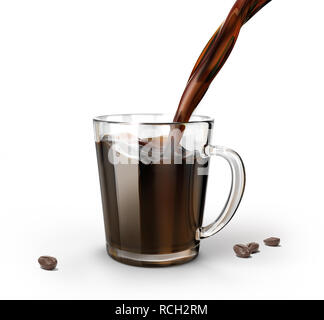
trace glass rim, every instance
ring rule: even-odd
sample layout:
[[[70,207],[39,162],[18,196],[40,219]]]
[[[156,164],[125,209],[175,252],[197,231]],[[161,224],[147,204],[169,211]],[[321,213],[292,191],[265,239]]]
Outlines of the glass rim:
[[[93,121],[96,122],[116,124],[125,124],[132,125],[136,124],[141,125],[182,125],[180,124],[186,125],[194,123],[213,123],[214,119],[208,116],[196,115],[192,115],[192,118],[200,118],[198,119],[193,119],[186,122],[161,121],[152,122],[152,121],[143,121],[138,122],[134,121],[125,121],[109,120],[110,117],[127,116],[172,116],[171,114],[163,113],[126,113],[124,114],[114,114],[104,115],[98,116],[93,118]]]

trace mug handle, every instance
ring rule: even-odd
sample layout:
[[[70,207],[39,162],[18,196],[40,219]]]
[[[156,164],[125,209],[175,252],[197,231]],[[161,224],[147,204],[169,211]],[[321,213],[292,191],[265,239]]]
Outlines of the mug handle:
[[[207,145],[204,150],[205,156],[219,156],[225,159],[229,163],[231,170],[232,176],[232,180],[230,192],[228,198],[224,207],[222,211],[216,220],[212,223],[204,227],[199,228],[197,231],[197,240],[207,238],[217,233],[227,225],[234,215],[241,201],[244,191],[246,179],[244,165],[242,160],[238,153],[230,149],[224,147],[218,146]]]

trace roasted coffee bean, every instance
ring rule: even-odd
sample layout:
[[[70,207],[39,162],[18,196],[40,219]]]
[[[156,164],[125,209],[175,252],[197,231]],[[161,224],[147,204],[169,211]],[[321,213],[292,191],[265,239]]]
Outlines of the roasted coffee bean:
[[[56,268],[57,264],[57,259],[53,257],[47,256],[41,256],[38,260],[39,263],[42,269],[49,270],[54,270]]]
[[[259,244],[255,242],[251,242],[253,243],[250,243],[246,246],[248,247],[251,254],[257,253],[259,249]]]
[[[264,240],[265,245],[274,247],[279,245],[280,241],[280,238],[272,237],[268,238]]]
[[[238,244],[234,246],[233,249],[237,256],[242,258],[246,258],[250,257],[250,252],[249,248],[245,245],[241,244]]]

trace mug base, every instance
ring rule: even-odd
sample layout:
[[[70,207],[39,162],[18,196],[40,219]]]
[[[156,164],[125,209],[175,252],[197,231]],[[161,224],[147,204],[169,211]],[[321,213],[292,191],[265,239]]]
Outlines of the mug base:
[[[106,245],[108,255],[117,261],[126,264],[135,266],[148,267],[164,267],[173,265],[182,264],[190,261],[194,259],[198,256],[199,250],[199,244],[193,247],[186,250],[174,253],[166,254],[143,254],[135,253],[111,247],[107,243],[107,247]]]

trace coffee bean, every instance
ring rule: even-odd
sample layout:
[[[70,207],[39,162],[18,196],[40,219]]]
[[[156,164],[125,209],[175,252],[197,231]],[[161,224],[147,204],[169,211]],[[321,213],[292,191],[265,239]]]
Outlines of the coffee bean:
[[[237,256],[242,258],[246,258],[250,257],[250,252],[249,248],[246,245],[238,244],[234,246],[233,249]]]
[[[57,259],[53,257],[47,256],[41,256],[38,260],[39,263],[42,269],[49,270],[54,270],[56,268],[57,264]]]
[[[251,254],[257,253],[259,248],[259,244],[255,242],[251,242],[253,243],[250,243],[246,246],[248,247]]]
[[[280,241],[280,238],[272,237],[268,238],[264,240],[265,245],[274,247],[279,245]]]

